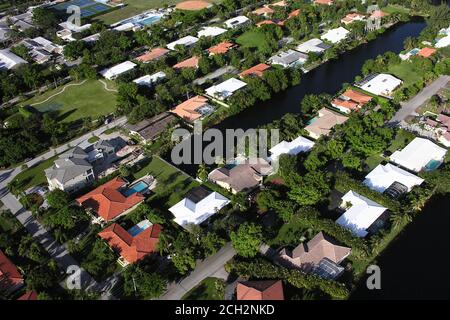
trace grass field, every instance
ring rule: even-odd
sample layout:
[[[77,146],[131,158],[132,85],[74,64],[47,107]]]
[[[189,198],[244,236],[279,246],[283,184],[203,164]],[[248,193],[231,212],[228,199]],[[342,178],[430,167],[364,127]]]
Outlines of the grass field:
[[[404,81],[404,86],[408,86],[420,80],[421,78],[420,74],[421,74],[420,70],[416,70],[413,65],[409,62],[408,61],[404,61],[399,64],[393,65],[389,67],[388,72],[399,78]]]
[[[192,188],[199,185],[198,182],[167,164],[159,158],[154,157],[149,164],[133,175],[136,180],[148,174],[149,174],[156,178],[157,182],[157,187],[153,190],[157,197],[162,197],[166,198],[165,202],[168,206],[172,206],[184,198],[186,192]]]
[[[383,8],[382,7],[382,12],[383,11],[390,14],[397,13],[404,13],[408,14],[410,11],[410,9],[397,5],[389,5]]]
[[[192,289],[183,296],[182,300],[224,300],[223,285],[223,281],[220,279],[210,277],[205,279],[197,286]]]
[[[115,92],[106,91],[103,84],[97,80],[88,80],[80,85],[73,85],[76,82],[71,82],[67,85],[72,85],[64,88],[59,88],[46,92],[40,96],[36,96],[31,99],[24,102],[23,105],[27,105],[36,104],[32,107],[41,112],[54,111],[58,111],[60,116],[60,121],[67,122],[75,121],[87,117],[97,118],[102,115],[106,115],[111,113],[115,110],[116,104]],[[114,83],[105,80],[109,89],[115,89]]]
[[[49,168],[57,157],[53,157],[49,159],[38,164],[38,165],[23,171],[15,177],[14,181],[17,183],[19,188],[25,190],[31,187],[46,183],[46,179],[44,171],[45,169]]]
[[[257,30],[253,29],[248,31],[244,33],[236,39],[236,42],[240,45],[247,48],[257,48],[260,52],[260,50],[264,50],[264,48],[268,47],[268,44],[265,37],[263,33],[257,31]]]

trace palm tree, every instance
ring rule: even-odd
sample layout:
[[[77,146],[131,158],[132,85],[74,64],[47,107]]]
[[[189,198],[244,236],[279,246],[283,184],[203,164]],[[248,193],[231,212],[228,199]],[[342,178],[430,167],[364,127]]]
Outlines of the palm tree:
[[[390,220],[392,224],[393,229],[397,231],[400,230],[401,227],[412,221],[412,217],[409,214],[405,213],[396,213],[391,216]]]

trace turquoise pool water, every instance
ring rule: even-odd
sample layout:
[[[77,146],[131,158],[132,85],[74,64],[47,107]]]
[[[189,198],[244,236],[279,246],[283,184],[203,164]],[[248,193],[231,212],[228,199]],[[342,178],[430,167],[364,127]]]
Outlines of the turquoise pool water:
[[[436,169],[441,165],[441,161],[435,160],[430,160],[425,167],[427,169],[425,170],[431,171]]]
[[[124,196],[128,197],[135,193],[142,192],[148,189],[148,186],[145,182],[141,181],[131,186],[126,190],[123,193]]]
[[[151,226],[151,223],[147,221],[144,223],[142,223],[142,222],[134,226],[127,231],[130,235],[134,237],[138,235],[143,231],[145,230]]]
[[[159,15],[154,15],[156,16],[151,16],[142,20],[139,21],[139,25],[140,24],[144,26],[147,26],[153,24],[157,22],[161,19],[161,16]]]
[[[318,120],[318,117],[314,117],[314,118],[308,121],[307,124],[307,125],[311,125],[312,124]]]

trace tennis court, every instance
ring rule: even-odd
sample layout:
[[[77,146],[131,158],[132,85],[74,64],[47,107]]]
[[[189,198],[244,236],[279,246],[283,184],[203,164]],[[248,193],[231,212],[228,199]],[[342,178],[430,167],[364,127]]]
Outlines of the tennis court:
[[[51,8],[58,11],[62,13],[66,13],[69,6],[76,6],[80,7],[81,13],[81,17],[88,17],[111,9],[111,7],[105,4],[92,0],[73,0],[55,5]]]

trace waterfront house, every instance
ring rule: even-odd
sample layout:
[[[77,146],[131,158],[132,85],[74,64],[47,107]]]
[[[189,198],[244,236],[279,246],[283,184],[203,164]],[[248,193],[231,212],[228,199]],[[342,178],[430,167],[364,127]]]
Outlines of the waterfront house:
[[[171,112],[177,115],[181,118],[189,122],[193,122],[204,117],[208,115],[214,111],[214,107],[209,104],[208,98],[199,95],[185,101],[174,108]]]
[[[370,233],[376,232],[382,225],[386,218],[386,214],[387,209],[379,204],[351,190],[342,197],[341,209],[346,210],[336,221],[336,223],[349,230],[359,237],[364,238]]]
[[[308,59],[308,55],[302,53],[291,49],[288,49],[290,50],[280,52],[270,58],[269,59],[269,63],[273,65],[279,65],[283,67],[284,68],[292,68],[297,67],[305,63]]]
[[[317,139],[323,135],[329,135],[333,127],[336,125],[342,124],[349,119],[345,116],[337,112],[330,110],[326,108],[323,108],[318,111],[318,116],[312,119],[309,123],[305,128],[311,138]]]
[[[141,140],[145,142],[149,142],[155,139],[175,121],[176,117],[170,113],[164,112],[147,119],[145,119],[140,122],[136,124],[127,124],[125,127],[131,134],[137,137]]]
[[[306,54],[311,52],[320,54],[324,52],[330,48],[331,46],[325,43],[321,40],[317,38],[314,38],[302,43],[296,47],[296,50],[303,53],[307,53]]]
[[[321,36],[321,39],[324,40],[328,41],[334,44],[338,43],[345,39],[349,34],[350,32],[346,29],[342,27],[338,27],[340,28],[331,29]]]
[[[341,23],[348,25],[356,21],[363,21],[365,20],[365,16],[361,14],[357,13],[350,13],[345,16],[345,17],[341,19]]]
[[[175,216],[174,221],[181,226],[185,227],[191,224],[198,225],[205,221],[210,217],[215,214],[231,202],[229,200],[218,192],[212,192],[202,187],[196,187],[188,192],[183,200],[182,200],[173,206],[168,210]]]
[[[266,71],[271,68],[270,67],[269,65],[262,63],[261,63],[254,66],[239,73],[240,78],[244,78],[246,76],[254,76],[263,77],[265,71]]]
[[[88,193],[76,199],[76,202],[85,209],[94,213],[99,217],[94,221],[99,222],[103,221],[107,222],[112,221],[121,216],[125,215],[135,209],[139,204],[143,202],[145,198],[141,192],[131,188],[127,188],[127,183],[121,177],[117,177],[100,186]]]
[[[284,300],[283,285],[281,280],[259,280],[257,281],[241,281],[237,283],[236,290],[236,299],[239,300]]]
[[[148,220],[143,220],[127,231],[115,222],[97,234],[108,243],[110,247],[120,255],[119,262],[122,266],[125,266],[133,263],[157,251],[157,245],[159,241],[159,237],[162,227],[158,224],[153,224]]]
[[[395,151],[390,157],[391,161],[405,168],[414,172],[427,171],[433,170],[440,166],[444,161],[447,150],[439,146],[427,139],[417,137],[404,148],[400,151]]]
[[[351,248],[339,245],[338,245],[336,241],[322,232],[319,232],[316,236],[306,243],[304,242],[300,243],[297,247],[291,250],[284,248],[279,252],[279,256],[286,265],[297,268],[306,273],[313,273],[329,279],[336,279],[345,269],[339,265],[343,260],[349,256],[351,252]]]
[[[397,88],[402,85],[403,81],[389,74],[375,73],[368,76],[364,79],[356,84],[356,86],[372,94],[381,96],[390,97]]]
[[[205,90],[207,95],[208,95],[215,98],[220,100],[224,100],[228,98],[234,94],[234,93],[248,85],[246,83],[242,81],[235,78],[231,78],[229,79],[224,81],[219,84],[211,86]]]
[[[233,164],[229,164],[211,171],[208,176],[208,179],[213,182],[235,194],[239,192],[249,192],[261,185],[264,176],[271,174],[273,169],[271,165],[266,160],[259,158],[251,161],[246,159],[243,163]]]
[[[292,141],[288,142],[283,140],[283,141],[273,147],[269,150],[270,154],[270,162],[277,161],[280,155],[285,154],[292,155],[296,155],[302,152],[306,152],[310,151],[313,147],[315,143],[312,141],[303,137],[304,136],[300,136]]]
[[[371,96],[365,94],[352,89],[348,89],[343,93],[331,101],[332,106],[338,109],[344,113],[349,113],[352,111],[357,111],[373,99]]]

